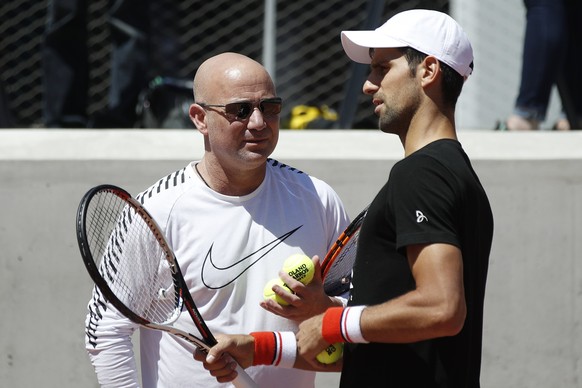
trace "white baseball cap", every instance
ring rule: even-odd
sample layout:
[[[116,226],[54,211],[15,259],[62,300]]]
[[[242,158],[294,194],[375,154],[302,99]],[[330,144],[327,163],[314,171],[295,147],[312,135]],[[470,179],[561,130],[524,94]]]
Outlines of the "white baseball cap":
[[[396,14],[381,26],[374,30],[342,31],[341,36],[342,45],[349,58],[358,63],[371,64],[371,59],[369,53],[369,48],[387,48],[410,47],[428,55],[432,55],[455,70],[466,79],[472,73],[473,63],[473,50],[466,34],[455,20],[446,14],[438,11],[419,9],[415,9]]]

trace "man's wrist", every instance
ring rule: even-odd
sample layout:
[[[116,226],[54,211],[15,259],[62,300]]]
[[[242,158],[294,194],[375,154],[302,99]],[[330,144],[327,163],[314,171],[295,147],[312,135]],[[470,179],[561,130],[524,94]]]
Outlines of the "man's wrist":
[[[325,340],[331,344],[339,342],[364,343],[368,342],[363,336],[360,323],[362,313],[366,306],[351,306],[349,307],[335,307],[328,309],[324,315],[322,323],[322,335]]]
[[[297,348],[295,334],[292,332],[254,332],[249,334],[254,337],[254,349],[253,366],[260,365],[271,365],[288,368],[293,368],[295,361]]]

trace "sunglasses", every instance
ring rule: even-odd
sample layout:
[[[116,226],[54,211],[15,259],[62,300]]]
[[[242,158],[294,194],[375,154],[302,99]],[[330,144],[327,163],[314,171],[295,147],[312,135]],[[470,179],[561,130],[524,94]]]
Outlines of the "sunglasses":
[[[237,120],[242,121],[248,119],[253,112],[255,108],[258,108],[264,116],[276,116],[281,112],[282,104],[282,99],[278,97],[273,98],[261,99],[257,104],[248,101],[240,102],[235,102],[223,105],[217,104],[211,104],[197,103],[204,108],[213,107],[220,107],[224,108],[226,116],[230,121]]]

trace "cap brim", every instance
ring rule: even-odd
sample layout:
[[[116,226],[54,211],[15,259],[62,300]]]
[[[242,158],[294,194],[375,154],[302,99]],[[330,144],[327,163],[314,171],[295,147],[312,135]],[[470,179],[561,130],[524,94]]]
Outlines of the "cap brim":
[[[370,48],[387,48],[404,47],[407,45],[402,42],[372,30],[373,31],[342,31],[341,36],[341,40],[344,50],[350,59],[358,63],[369,64],[371,63]]]

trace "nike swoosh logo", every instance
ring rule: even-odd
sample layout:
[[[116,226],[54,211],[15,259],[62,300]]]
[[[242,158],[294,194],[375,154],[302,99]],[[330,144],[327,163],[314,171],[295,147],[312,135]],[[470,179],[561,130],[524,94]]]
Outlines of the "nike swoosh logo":
[[[223,267],[217,266],[212,257],[213,243],[210,247],[204,259],[201,271],[201,280],[206,287],[210,289],[218,289],[223,288],[232,283],[275,248],[302,227],[301,225],[268,243],[254,252],[237,261],[233,261],[230,265]],[[219,276],[222,284],[216,285],[211,284],[206,279],[218,278]]]

